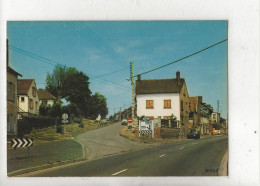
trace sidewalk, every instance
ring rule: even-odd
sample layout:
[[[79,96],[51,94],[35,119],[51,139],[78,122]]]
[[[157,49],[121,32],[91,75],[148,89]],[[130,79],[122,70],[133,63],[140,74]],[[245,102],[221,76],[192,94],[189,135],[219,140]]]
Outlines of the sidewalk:
[[[43,166],[47,168],[47,167],[51,167],[56,165],[63,164],[67,161],[71,162],[72,161],[76,161],[80,159],[84,159],[84,155],[82,146],[78,142],[74,140],[69,139],[67,140],[58,141],[44,142],[35,142],[33,146],[30,149],[29,153],[31,157],[27,157],[27,148],[18,148],[15,150],[11,149],[10,144],[7,145],[8,149],[7,150],[7,168],[8,176],[16,175],[17,173],[24,172],[28,169],[33,168],[39,168]]]

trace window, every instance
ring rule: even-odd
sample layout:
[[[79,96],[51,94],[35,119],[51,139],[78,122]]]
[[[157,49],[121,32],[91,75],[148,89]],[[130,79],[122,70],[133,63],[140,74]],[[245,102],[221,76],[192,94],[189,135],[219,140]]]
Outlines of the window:
[[[32,94],[35,98],[36,96],[36,88],[34,87],[32,87]]]
[[[29,106],[32,110],[33,108],[33,100],[31,98],[29,102]]]
[[[146,100],[146,108],[149,109],[153,109],[154,108],[153,105],[153,100]]]
[[[164,108],[171,108],[171,100],[164,100]]]
[[[8,81],[7,84],[7,99],[11,101],[15,101],[15,85],[11,82]]]
[[[35,108],[38,109],[38,102],[36,100],[35,104]]]
[[[21,97],[21,102],[24,102],[25,98],[24,100],[24,97]]]
[[[181,111],[185,110],[183,108],[183,101],[181,101]]]

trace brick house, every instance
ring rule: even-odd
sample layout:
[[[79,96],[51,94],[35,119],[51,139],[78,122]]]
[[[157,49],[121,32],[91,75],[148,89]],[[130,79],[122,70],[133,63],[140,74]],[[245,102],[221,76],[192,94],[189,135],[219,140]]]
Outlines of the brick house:
[[[140,74],[136,82],[136,91],[137,113],[138,117],[144,116],[152,118],[162,118],[162,127],[165,121],[169,123],[169,126],[173,125],[170,122],[173,115],[175,116],[177,121],[173,127],[177,128],[181,128],[184,132],[188,130],[189,116],[189,96],[185,80],[184,78],[180,78],[180,72],[177,70],[175,79],[157,79],[141,80]]]
[[[39,113],[39,101],[36,84],[34,79],[18,79],[17,93],[18,95],[18,118],[21,118],[22,115],[26,116],[31,115],[38,115]]]
[[[200,105],[202,102],[202,96],[197,96],[193,97],[189,97],[189,128],[193,128],[193,129],[197,128],[198,124],[199,126],[200,114]]]
[[[207,104],[202,102],[202,96],[197,96],[193,97],[190,97],[189,100],[189,128],[191,129],[195,129],[201,133],[201,135],[208,134],[209,134],[209,128],[211,113],[213,112],[213,108],[208,105]]]

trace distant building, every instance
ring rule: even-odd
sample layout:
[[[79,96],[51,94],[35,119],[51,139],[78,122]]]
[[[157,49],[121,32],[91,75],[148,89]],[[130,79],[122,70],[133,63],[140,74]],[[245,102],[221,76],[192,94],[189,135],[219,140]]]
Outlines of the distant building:
[[[214,112],[211,114],[210,120],[212,124],[219,124],[220,120],[220,113]]]
[[[151,118],[162,118],[162,120],[171,120],[172,116],[175,116],[177,121],[176,128],[180,128],[188,130],[189,116],[189,96],[188,92],[184,78],[180,78],[180,73],[178,70],[176,73],[176,79],[157,79],[141,80],[141,76],[138,76],[138,80],[136,80],[136,90],[137,112],[137,116],[142,117],[140,116],[145,116]],[[162,127],[164,124],[162,121]]]
[[[18,93],[18,109],[19,119],[22,115],[26,116],[31,115],[38,115],[39,113],[39,101],[36,84],[34,79],[19,79],[18,82],[17,95]]]
[[[190,97],[189,100],[189,112],[190,110],[189,117],[189,122],[190,124],[189,128],[195,129],[201,133],[201,135],[208,134],[209,134],[209,128],[211,113],[213,112],[213,108],[205,103],[202,102],[202,96],[196,96],[194,97]]]
[[[52,106],[57,102],[57,98],[54,96],[49,92],[48,91],[39,89],[37,92],[38,92],[39,101],[39,105],[42,106]]]
[[[202,96],[195,96],[193,97],[189,97],[189,121],[190,125],[189,128],[193,128],[193,129],[197,128],[198,124],[199,126],[200,120],[200,104],[202,104]]]

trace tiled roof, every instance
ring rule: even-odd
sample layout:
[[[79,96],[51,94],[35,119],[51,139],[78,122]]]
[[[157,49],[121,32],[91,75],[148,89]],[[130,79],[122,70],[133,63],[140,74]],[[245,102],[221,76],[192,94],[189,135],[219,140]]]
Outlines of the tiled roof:
[[[20,95],[28,94],[29,89],[31,85],[34,80],[35,79],[18,79],[17,88],[17,94]]]
[[[47,91],[43,90],[38,90],[38,96],[40,100],[57,100],[57,98]]]
[[[182,87],[185,81],[185,79],[184,78],[180,78],[180,82],[178,86],[177,79],[160,79],[142,80],[137,80],[136,83],[136,94],[147,94],[166,93],[180,93]]]

